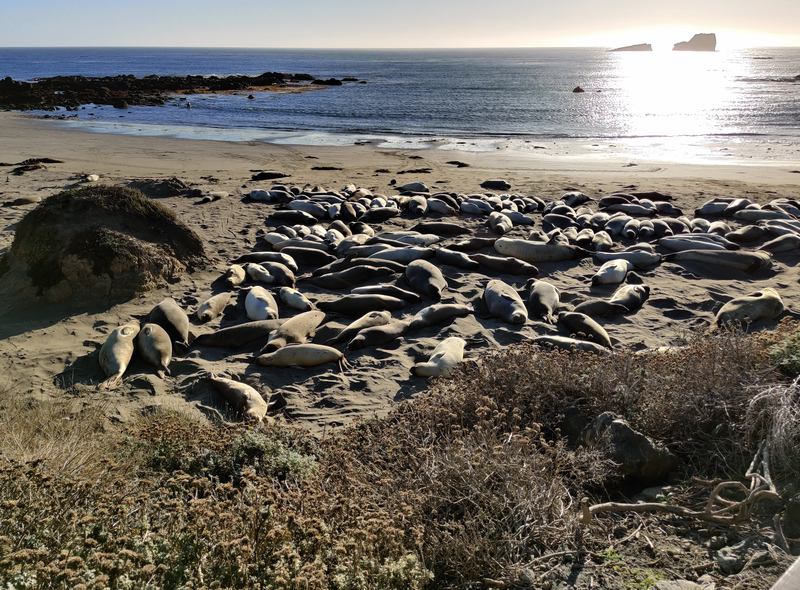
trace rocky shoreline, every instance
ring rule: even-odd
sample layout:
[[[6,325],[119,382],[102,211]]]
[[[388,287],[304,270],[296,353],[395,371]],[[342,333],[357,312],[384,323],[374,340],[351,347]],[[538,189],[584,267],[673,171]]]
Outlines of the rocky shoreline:
[[[55,110],[60,107],[75,111],[82,105],[89,104],[108,105],[122,110],[132,106],[162,106],[175,94],[190,94],[258,91],[288,89],[311,89],[315,87],[342,85],[343,81],[335,78],[318,79],[309,74],[288,74],[276,72],[266,72],[257,76],[236,75],[223,77],[194,75],[184,76],[165,76],[151,75],[141,78],[131,75],[124,75],[101,77],[73,76],[59,76],[37,79],[33,82],[17,81],[9,77],[0,80],[0,110]],[[352,78],[345,78],[346,82],[359,82]]]

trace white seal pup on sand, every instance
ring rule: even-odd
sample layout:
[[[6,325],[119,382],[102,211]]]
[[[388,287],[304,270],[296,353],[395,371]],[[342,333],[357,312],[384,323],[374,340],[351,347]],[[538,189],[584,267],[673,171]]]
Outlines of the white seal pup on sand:
[[[224,292],[211,297],[202,303],[198,308],[196,312],[196,315],[199,320],[204,323],[210,321],[218,316],[224,309],[227,305],[231,297],[231,292]]]
[[[297,290],[290,287],[282,287],[279,291],[279,298],[289,307],[301,311],[309,311],[315,308],[313,303],[307,299],[304,295]]]
[[[268,405],[259,392],[252,387],[244,383],[226,378],[212,373],[205,378],[211,382],[215,389],[224,396],[234,409],[236,411],[242,414],[245,421],[259,423],[263,421],[266,416],[268,409]]]
[[[245,308],[247,316],[251,321],[255,321],[280,318],[277,304],[274,298],[270,292],[264,288],[259,286],[254,286],[249,290],[245,300]]]
[[[415,375],[422,377],[440,377],[447,378],[451,376],[454,369],[463,359],[464,349],[466,345],[466,341],[459,337],[448,337],[436,346],[427,362],[415,364],[412,370]]]
[[[143,326],[139,332],[137,339],[139,355],[149,364],[158,368],[157,375],[160,379],[165,379],[165,374],[170,375],[169,365],[172,357],[172,343],[167,333],[162,327],[157,324],[148,323]]]
[[[613,284],[618,284],[623,282],[630,271],[635,267],[630,261],[622,259],[615,259],[605,262],[592,278],[591,282],[593,286]]]
[[[786,310],[781,297],[774,288],[766,288],[742,297],[735,298],[727,303],[718,311],[710,329],[714,331],[723,324],[732,323],[748,324],[764,318],[774,319]]]
[[[134,352],[134,341],[140,329],[138,320],[133,320],[128,323],[113,330],[99,350],[98,362],[108,378],[98,385],[99,390],[111,390],[116,388],[119,384],[123,375],[129,364]]]
[[[524,324],[527,319],[527,310],[518,292],[511,286],[499,280],[492,280],[486,286],[483,297],[491,315],[511,324]]]
[[[244,268],[237,264],[233,264],[225,271],[225,283],[228,288],[231,288],[242,284],[247,276]]]

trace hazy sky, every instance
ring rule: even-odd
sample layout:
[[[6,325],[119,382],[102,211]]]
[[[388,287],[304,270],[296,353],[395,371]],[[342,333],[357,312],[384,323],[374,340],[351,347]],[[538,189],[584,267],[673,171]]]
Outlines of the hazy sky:
[[[649,41],[657,49],[671,49],[672,44],[699,32],[716,32],[719,49],[758,45],[800,45],[800,0],[391,0],[81,0],[0,0],[0,46],[137,46],[337,48],[619,46]]]

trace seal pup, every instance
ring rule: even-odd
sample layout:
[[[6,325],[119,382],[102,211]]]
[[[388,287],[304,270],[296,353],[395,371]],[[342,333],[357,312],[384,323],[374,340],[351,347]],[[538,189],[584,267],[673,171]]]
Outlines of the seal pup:
[[[281,287],[279,291],[279,298],[289,307],[301,311],[308,311],[314,309],[313,303],[297,290],[290,287]]]
[[[118,386],[133,356],[135,339],[140,330],[140,323],[136,320],[131,320],[130,322],[113,330],[100,349],[98,357],[99,364],[108,378],[97,386],[99,390],[113,390]]]
[[[227,305],[231,297],[231,292],[224,292],[211,297],[202,303],[197,309],[196,314],[198,320],[204,323],[210,321],[218,316],[224,309]]]
[[[147,318],[147,323],[154,323],[159,325],[166,330],[167,333],[172,340],[188,348],[189,346],[189,331],[190,323],[187,315],[174,299],[170,298],[166,298],[151,310]]]
[[[160,379],[165,379],[165,374],[170,375],[169,365],[172,357],[172,343],[167,333],[162,327],[157,324],[148,323],[143,326],[138,334],[137,340],[139,355],[149,364],[158,368],[157,375]]]
[[[555,324],[557,319],[555,314],[560,304],[560,294],[558,289],[552,284],[542,280],[529,280],[530,290],[528,300],[528,305],[532,313],[537,317],[542,318],[546,323]]]
[[[447,283],[438,267],[424,260],[416,260],[408,264],[405,272],[405,276],[410,286],[413,291],[437,301],[441,299],[442,291],[447,288]]]
[[[486,286],[483,297],[491,315],[511,324],[524,324],[527,319],[527,310],[520,296],[514,288],[500,280],[492,280]]]
[[[616,259],[605,262],[593,276],[591,280],[592,286],[614,284],[618,284],[624,281],[627,275],[634,267],[633,263],[627,260],[621,259]]]
[[[313,310],[302,313],[286,321],[269,336],[266,344],[260,351],[262,354],[280,349],[288,344],[297,343],[305,343],[308,338],[312,337],[319,326],[325,319],[325,312]]]
[[[760,291],[752,293],[746,296],[735,298],[728,302],[718,311],[709,331],[714,331],[723,324],[734,323],[748,324],[761,319],[774,319],[786,310],[781,297],[774,288],[765,288]]]
[[[219,329],[214,332],[200,335],[194,340],[194,344],[206,346],[217,346],[234,349],[243,346],[248,343],[262,338],[265,339],[275,330],[279,328],[287,320],[281,319],[272,319],[244,323],[237,325]]]
[[[649,285],[623,285],[615,291],[608,303],[612,306],[621,306],[629,312],[634,312],[641,308],[649,297],[650,289]]]
[[[274,298],[270,292],[264,288],[259,286],[254,286],[249,290],[245,299],[245,309],[248,318],[252,321],[271,319],[277,319],[279,316],[278,306]]]
[[[474,313],[474,309],[470,306],[459,304],[433,304],[421,310],[414,316],[410,322],[409,330],[415,330],[420,329],[425,327],[442,323],[454,317],[464,317]]]
[[[235,411],[243,415],[244,421],[259,423],[263,421],[268,411],[268,404],[256,389],[244,383],[223,377],[213,373],[211,373],[204,378],[211,383],[216,391],[222,394]]]
[[[499,235],[503,235],[509,232],[513,229],[513,222],[504,214],[496,211],[492,211],[489,216],[489,225],[492,230]]]
[[[228,288],[232,288],[236,286],[240,285],[245,281],[246,273],[243,267],[237,264],[232,264],[226,271],[224,275],[225,279],[225,283]]]
[[[458,337],[448,337],[436,346],[427,362],[415,364],[411,371],[416,375],[422,377],[438,377],[449,378],[457,365],[463,360],[464,349],[466,345],[466,340]]]
[[[350,367],[343,354],[335,348],[319,344],[306,343],[304,344],[290,344],[275,351],[258,356],[255,361],[262,366],[303,367],[312,367],[331,362],[338,362],[341,372]]]
[[[365,314],[344,328],[339,334],[324,343],[330,346],[337,343],[351,340],[363,329],[375,326],[387,325],[391,319],[391,314],[387,311],[374,311]]]
[[[573,334],[585,334],[587,338],[582,338],[603,346],[609,349],[613,347],[609,336],[606,330],[599,324],[589,316],[581,313],[571,312],[561,312],[558,317],[558,321],[562,322]]]

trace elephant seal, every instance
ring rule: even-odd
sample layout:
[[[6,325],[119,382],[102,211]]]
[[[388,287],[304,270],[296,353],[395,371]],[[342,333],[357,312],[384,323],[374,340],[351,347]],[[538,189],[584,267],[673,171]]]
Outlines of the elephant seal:
[[[286,321],[269,336],[266,345],[259,351],[263,354],[277,350],[289,344],[298,343],[305,343],[315,332],[319,326],[325,319],[325,313],[321,311],[314,310],[302,313]]]
[[[621,306],[629,312],[637,311],[646,301],[649,297],[650,291],[650,287],[646,285],[623,285],[615,291],[608,303],[613,306]]]
[[[435,256],[435,251],[427,247],[406,247],[389,248],[369,255],[368,259],[390,260],[404,264],[408,264],[417,260],[432,258]]]
[[[513,229],[513,223],[507,216],[500,212],[494,211],[489,215],[489,225],[492,230],[499,235],[503,235],[509,232]]]
[[[547,323],[554,324],[556,321],[555,313],[560,304],[560,294],[558,290],[554,285],[542,280],[537,280],[532,282],[528,299],[528,305],[532,313],[541,318]]]
[[[469,257],[480,264],[480,266],[505,274],[510,274],[535,277],[538,276],[539,271],[537,267],[514,257],[502,257],[483,254],[474,254]]]
[[[368,327],[357,333],[349,343],[347,347],[351,351],[373,346],[380,346],[388,343],[405,334],[409,328],[409,321],[393,321],[384,325]]]
[[[647,267],[656,265],[662,260],[662,256],[659,254],[640,249],[628,250],[620,252],[594,252],[594,258],[601,262],[606,262],[617,259],[621,260],[625,260],[637,267]]]
[[[328,340],[325,344],[330,346],[337,343],[351,340],[363,329],[375,326],[380,326],[388,324],[391,319],[391,314],[387,311],[373,311],[364,315],[347,326],[336,336]]]
[[[305,344],[290,344],[275,351],[258,356],[255,361],[262,366],[303,367],[311,367],[331,362],[338,362],[341,371],[350,368],[343,354],[336,349],[325,345],[307,343]]]
[[[378,285],[371,285],[353,288],[350,294],[375,294],[386,295],[404,300],[410,303],[417,303],[421,301],[421,295],[401,288],[394,285],[380,284]]]
[[[450,250],[462,252],[470,252],[493,246],[497,239],[498,238],[491,238],[473,237],[473,238],[455,243],[448,246]]]
[[[560,349],[568,351],[575,350],[592,353],[601,354],[610,354],[610,350],[600,345],[593,342],[552,335],[540,336],[533,339],[534,343],[540,346]]]
[[[226,271],[224,275],[225,279],[225,283],[228,288],[231,288],[242,284],[247,276],[244,268],[237,264],[232,264]]]
[[[274,284],[282,286],[294,287],[296,282],[295,276],[291,269],[282,263],[276,262],[264,261],[260,265],[269,272],[269,274],[275,278]]]
[[[232,261],[237,265],[241,263],[253,263],[260,264],[264,262],[278,262],[290,268],[293,272],[297,272],[298,270],[297,262],[290,256],[283,252],[252,252],[239,256],[236,260]]]
[[[231,297],[231,292],[224,292],[211,297],[202,303],[198,308],[196,312],[196,315],[199,320],[204,323],[210,321],[219,315],[227,305]]]
[[[173,298],[166,298],[149,312],[147,319],[147,323],[154,323],[159,325],[166,330],[167,333],[172,340],[187,347],[189,346],[189,329],[190,325],[188,316]]]
[[[130,322],[113,330],[99,350],[98,362],[108,378],[97,386],[99,390],[113,390],[119,385],[121,379],[129,364],[134,352],[134,341],[140,330],[140,326],[138,320],[131,320]]]
[[[435,257],[444,264],[467,270],[478,270],[481,265],[463,252],[459,252],[445,248],[439,248],[435,250]]]
[[[392,275],[394,272],[392,269],[368,265],[361,265],[343,270],[319,276],[313,276],[308,279],[315,286],[330,290],[349,289],[356,286],[361,285],[371,280]]]
[[[270,292],[264,288],[259,286],[253,286],[249,291],[245,300],[245,309],[248,318],[252,321],[271,319],[276,319],[280,316],[277,304],[274,298]]]
[[[599,299],[588,299],[574,307],[573,312],[577,313],[581,313],[591,317],[611,317],[615,315],[627,313],[628,309],[621,305],[617,304],[612,304],[606,301]]]
[[[225,378],[221,376],[211,373],[205,378],[212,384],[216,391],[223,395],[237,413],[242,414],[245,421],[259,423],[263,421],[266,416],[268,409],[268,405],[259,392],[252,387],[244,383]]]
[[[325,312],[336,313],[347,316],[352,316],[370,311],[390,310],[391,311],[399,309],[406,305],[406,301],[398,298],[385,295],[371,294],[362,294],[360,295],[346,295],[334,301],[329,301],[317,302],[317,308]]]
[[[408,265],[405,271],[405,276],[410,286],[413,291],[437,301],[441,299],[442,291],[447,288],[447,283],[438,267],[424,260],[415,260]]]
[[[618,284],[624,281],[627,275],[633,268],[633,264],[629,261],[621,259],[615,259],[604,263],[592,278],[592,286],[612,284]]]
[[[406,266],[400,263],[392,261],[358,257],[348,258],[339,259],[335,262],[315,270],[311,272],[311,276],[316,277],[337,272],[358,266],[371,266],[377,268],[387,268],[396,273],[404,273]]]
[[[734,323],[748,324],[764,318],[774,319],[786,310],[781,297],[774,288],[766,288],[759,291],[745,296],[732,299],[719,310],[709,330],[714,331],[723,324]]]
[[[463,355],[466,342],[464,339],[457,337],[448,337],[436,346],[427,362],[415,364],[411,371],[416,375],[422,377],[442,377],[447,378],[451,376],[455,368],[463,359]]]
[[[732,251],[726,250],[721,251],[713,250],[685,250],[664,256],[664,261],[687,261],[739,269],[751,274],[771,267],[772,263],[770,254],[766,252]]]
[[[527,319],[527,310],[520,296],[514,288],[500,280],[492,280],[486,286],[483,297],[491,315],[511,324],[524,324]]]
[[[243,346],[248,343],[262,338],[266,339],[270,334],[287,321],[283,319],[271,319],[245,323],[220,329],[214,332],[200,335],[194,340],[194,344],[206,346],[217,346],[234,349]]]
[[[513,256],[531,264],[541,262],[553,262],[579,259],[589,256],[591,252],[575,246],[556,244],[531,242],[526,240],[507,238],[499,238],[493,246],[498,253],[508,256]]]
[[[139,332],[137,339],[139,354],[147,363],[154,366],[158,369],[157,374],[161,379],[165,379],[165,372],[168,376],[170,372],[168,367],[171,361],[172,355],[172,344],[168,334],[162,327],[157,324],[148,323],[143,326]]]
[[[759,251],[764,251],[774,253],[800,250],[800,235],[794,234],[786,234],[767,242],[758,248]]]
[[[439,222],[421,222],[408,229],[425,234],[434,234],[440,236],[447,236],[467,234],[473,232],[470,229],[455,223]]]
[[[409,330],[417,330],[425,327],[442,323],[454,317],[464,317],[474,313],[474,309],[470,306],[459,304],[434,304],[421,310],[411,319]]]
[[[246,266],[246,273],[251,280],[262,284],[271,285],[275,284],[276,280],[263,265],[255,263],[248,263]]]
[[[313,303],[306,298],[302,293],[290,287],[281,287],[279,291],[279,298],[289,307],[301,311],[311,311],[314,307]]]
[[[562,322],[573,334],[585,334],[590,341],[610,349],[613,347],[609,337],[607,331],[589,316],[581,313],[569,312],[561,312],[558,317],[558,321]]]
[[[280,253],[290,257],[300,265],[318,267],[336,261],[336,257],[320,249],[314,248],[295,246],[289,246],[281,249]],[[281,264],[284,264],[280,261],[275,261]]]

